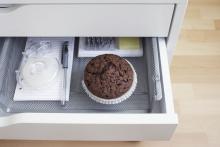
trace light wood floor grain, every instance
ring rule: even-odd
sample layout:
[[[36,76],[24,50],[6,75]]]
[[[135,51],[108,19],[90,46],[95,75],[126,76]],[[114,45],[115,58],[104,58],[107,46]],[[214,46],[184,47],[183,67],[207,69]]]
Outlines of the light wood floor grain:
[[[190,0],[181,35],[177,47],[171,69],[175,106],[176,111],[179,115],[180,123],[174,135],[170,141],[123,142],[74,142],[52,141],[0,141],[0,147],[31,147],[29,146],[38,147],[103,147],[105,146],[110,147],[114,146],[117,147],[121,146],[132,147],[172,147],[176,146],[181,147],[220,147],[220,0]]]

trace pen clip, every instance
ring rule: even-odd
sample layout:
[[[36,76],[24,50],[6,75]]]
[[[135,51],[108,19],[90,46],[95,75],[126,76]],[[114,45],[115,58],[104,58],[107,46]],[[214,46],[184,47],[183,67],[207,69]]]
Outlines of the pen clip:
[[[68,68],[68,42],[67,41],[63,43],[62,52],[61,62],[63,66],[63,68]]]

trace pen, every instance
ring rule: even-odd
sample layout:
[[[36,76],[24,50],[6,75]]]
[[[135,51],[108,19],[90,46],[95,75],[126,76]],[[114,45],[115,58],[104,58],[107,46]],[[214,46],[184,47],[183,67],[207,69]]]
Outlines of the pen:
[[[67,84],[67,77],[68,61],[68,42],[64,42],[63,45],[62,49],[62,53],[61,62],[63,67],[64,73],[64,78],[63,85],[64,91],[64,95],[61,99],[61,105],[64,106],[65,106],[67,98],[66,90]]]

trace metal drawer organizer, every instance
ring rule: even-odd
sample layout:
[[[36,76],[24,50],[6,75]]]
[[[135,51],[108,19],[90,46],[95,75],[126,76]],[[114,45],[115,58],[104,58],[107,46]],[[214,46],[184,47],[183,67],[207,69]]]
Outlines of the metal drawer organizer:
[[[88,97],[83,90],[81,86],[81,82],[83,73],[85,66],[90,59],[91,58],[78,58],[76,54],[77,50],[77,45],[75,45],[75,50],[73,64],[71,84],[70,100],[65,107],[61,107],[59,102],[49,102],[51,101],[44,102],[40,101],[20,102],[14,102],[13,99],[16,83],[15,71],[18,67],[22,57],[22,52],[25,46],[26,38],[0,38],[0,48],[3,48],[0,52],[0,115],[6,115],[10,113],[35,112],[40,112],[44,113],[51,112],[58,113],[62,112],[73,113],[78,113],[83,112],[88,113],[92,112],[101,113],[109,113],[107,112],[116,113],[160,113],[164,112],[163,103],[163,99],[160,101],[156,101],[155,98],[158,95],[162,95],[161,87],[156,80],[160,80],[160,68],[160,64],[158,52],[158,48],[153,45],[155,39],[149,38],[143,38],[144,50],[144,57],[127,58],[134,66],[138,76],[138,82],[137,87],[132,97],[125,101],[119,104],[115,105],[107,105],[99,104],[95,102]],[[159,81],[159,84],[163,83]]]

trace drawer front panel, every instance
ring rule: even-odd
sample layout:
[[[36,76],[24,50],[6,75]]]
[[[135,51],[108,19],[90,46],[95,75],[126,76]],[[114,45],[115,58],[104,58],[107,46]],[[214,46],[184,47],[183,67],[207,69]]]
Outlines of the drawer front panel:
[[[151,36],[155,36],[159,37],[168,35],[169,30],[173,12],[174,6],[173,4],[73,4],[71,5],[16,5],[11,8],[0,8],[0,36]]]
[[[26,114],[18,114],[7,117],[0,118],[0,139],[19,139],[42,140],[88,140],[111,141],[136,141],[157,139],[158,140],[165,140],[169,139],[172,135],[176,127],[177,118],[175,114],[156,114],[152,115],[140,114],[57,114],[53,113],[37,114]]]

